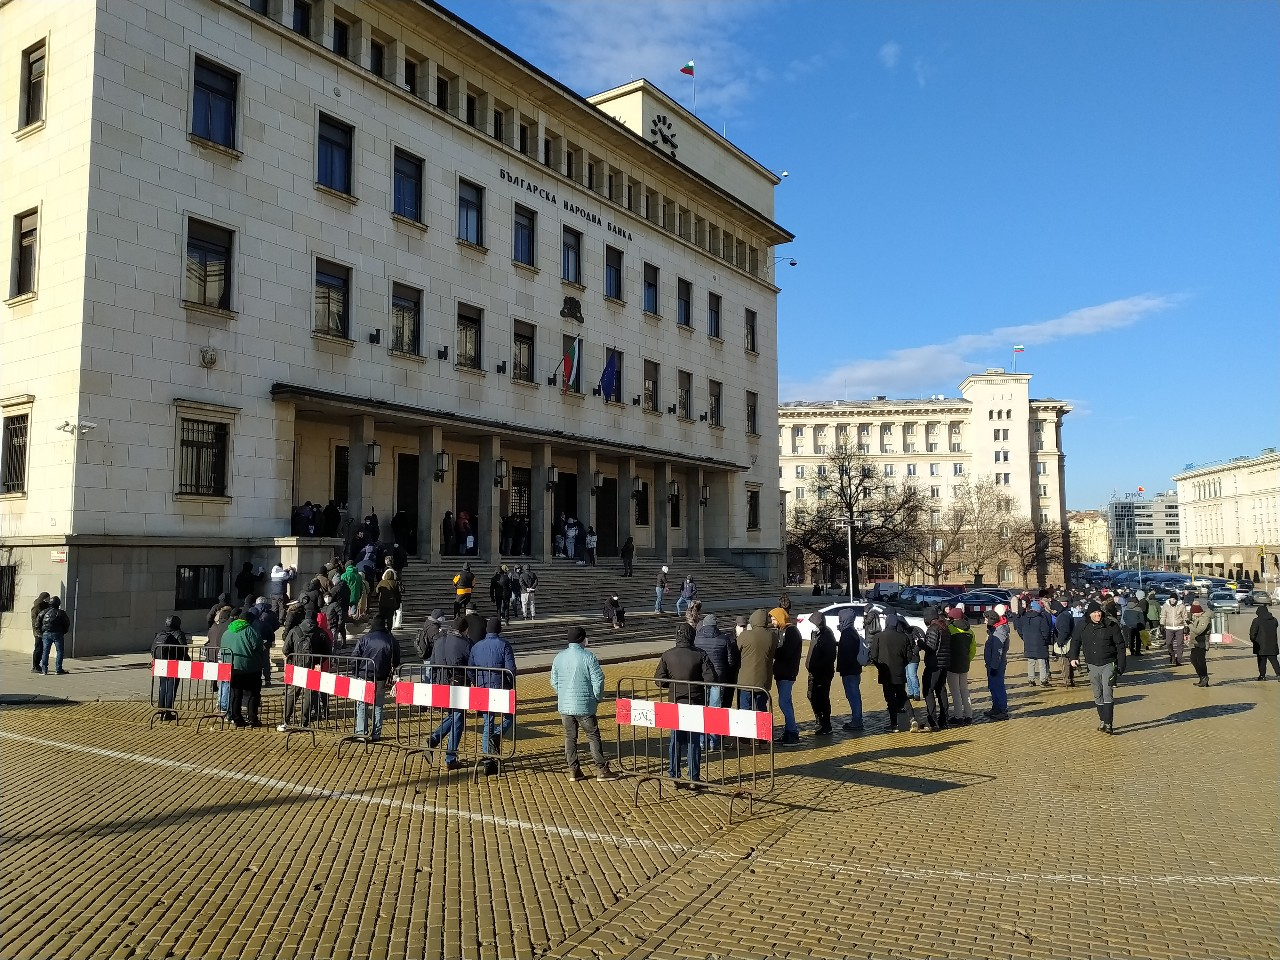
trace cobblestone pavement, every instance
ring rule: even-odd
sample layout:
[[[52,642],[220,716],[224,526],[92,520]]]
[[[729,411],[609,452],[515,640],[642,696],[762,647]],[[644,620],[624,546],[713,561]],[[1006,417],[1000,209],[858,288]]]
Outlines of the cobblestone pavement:
[[[0,714],[3,820],[0,956],[7,958],[390,958],[1155,957],[1279,957],[1276,904],[1280,899],[1280,839],[1277,835],[1279,682],[1253,683],[1254,661],[1239,651],[1212,652],[1213,687],[1195,688],[1190,667],[1171,668],[1146,655],[1118,687],[1117,737],[1097,733],[1087,688],[1029,689],[1011,663],[1013,719],[928,734],[885,733],[883,699],[868,673],[862,688],[869,709],[867,731],[816,739],[806,703],[803,746],[778,750],[775,793],[727,826],[724,796],[644,788],[634,808],[635,781],[569,783],[564,774],[561,731],[545,674],[521,678],[520,760],[503,775],[472,782],[463,772],[437,773],[388,749],[335,751],[332,739],[284,745],[275,730],[148,729],[145,704],[112,702],[12,705]],[[651,675],[653,661],[609,668],[610,678]],[[989,706],[980,670],[974,673],[976,710]],[[608,747],[615,727],[602,723]]]

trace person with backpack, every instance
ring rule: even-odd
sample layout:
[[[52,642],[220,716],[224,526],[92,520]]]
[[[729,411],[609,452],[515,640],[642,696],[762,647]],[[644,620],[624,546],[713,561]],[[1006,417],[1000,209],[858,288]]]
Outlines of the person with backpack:
[[[470,601],[475,581],[475,577],[469,562],[465,562],[462,570],[452,579],[455,587],[454,615],[455,619],[460,615]]]
[[[950,661],[947,674],[947,681],[953,712],[952,723],[965,727],[973,722],[973,712],[969,686],[969,671],[971,662],[976,650],[976,641],[960,606],[947,609],[950,650]]]
[[[910,716],[910,731],[917,732],[922,729],[915,707],[906,695],[905,684],[906,665],[915,654],[918,642],[909,624],[893,610],[883,611],[882,627],[870,636],[869,663],[876,665],[878,681],[882,686],[888,711],[890,732],[899,733],[898,716],[905,710]]]
[[[61,608],[61,599],[57,596],[49,598],[47,608],[39,615],[39,624],[42,641],[42,654],[40,664],[41,673],[47,676],[49,672],[48,660],[51,648],[56,652],[55,671],[56,675],[64,675],[68,673],[64,668],[64,649],[65,635],[70,629],[70,621],[68,615]]]
[[[1077,621],[1073,609],[1060,602],[1052,618],[1053,628],[1053,640],[1052,651],[1058,659],[1062,676],[1069,687],[1075,687],[1075,670],[1071,667],[1069,655],[1070,640]]]
[[[846,733],[864,730],[863,706],[860,688],[861,675],[869,653],[869,645],[856,628],[857,610],[851,606],[841,610],[838,621],[839,637],[836,664],[836,672],[840,675],[844,692],[850,707],[850,719],[841,727]],[[866,618],[871,616],[871,609],[867,607],[867,612],[864,618],[864,630],[866,626]]]

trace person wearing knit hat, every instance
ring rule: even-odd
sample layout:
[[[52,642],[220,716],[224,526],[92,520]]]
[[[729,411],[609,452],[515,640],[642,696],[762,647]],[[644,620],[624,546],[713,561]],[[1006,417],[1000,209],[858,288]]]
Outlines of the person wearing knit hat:
[[[1212,613],[1204,608],[1197,602],[1193,602],[1190,608],[1190,618],[1188,623],[1187,634],[1191,645],[1190,658],[1197,675],[1196,686],[1205,687],[1210,685],[1208,678],[1207,657],[1212,626]]]
[[[1099,720],[1097,730],[1109,734],[1113,733],[1114,711],[1114,685],[1126,668],[1127,648],[1118,625],[1105,619],[1101,605],[1091,601],[1086,610],[1086,616],[1073,633],[1070,656],[1073,667],[1079,667],[1082,660],[1086,664]]]
[[[512,645],[501,635],[502,617],[489,617],[485,624],[486,633],[481,641],[472,646],[468,663],[472,667],[471,686],[492,689],[514,689],[516,666]],[[481,750],[486,775],[493,775],[499,772],[499,760],[502,752],[501,741],[514,724],[514,713],[497,714],[486,712],[483,719]],[[495,733],[493,729],[497,717],[500,717],[500,729]]]
[[[984,617],[987,633],[987,638],[984,648],[984,661],[987,673],[988,687],[992,700],[992,707],[984,714],[991,720],[1008,720],[1008,701],[1005,680],[1009,642],[1009,624],[1003,612],[998,612],[998,604],[996,609],[987,611]]]
[[[566,648],[553,659],[550,674],[550,684],[557,697],[557,709],[561,716],[564,730],[564,745],[570,780],[576,782],[585,778],[579,764],[577,740],[580,729],[585,733],[599,781],[617,780],[619,775],[610,771],[603,749],[596,714],[597,706],[604,696],[604,673],[595,655],[585,648],[587,637],[585,629],[579,625],[568,628]]]

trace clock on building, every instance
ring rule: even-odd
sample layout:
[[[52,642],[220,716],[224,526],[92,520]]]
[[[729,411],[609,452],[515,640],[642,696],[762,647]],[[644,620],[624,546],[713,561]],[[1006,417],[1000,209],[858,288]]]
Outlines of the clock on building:
[[[670,118],[663,114],[656,114],[651,121],[650,134],[651,142],[659,148],[668,150],[671,156],[675,158],[678,147],[675,130]]]

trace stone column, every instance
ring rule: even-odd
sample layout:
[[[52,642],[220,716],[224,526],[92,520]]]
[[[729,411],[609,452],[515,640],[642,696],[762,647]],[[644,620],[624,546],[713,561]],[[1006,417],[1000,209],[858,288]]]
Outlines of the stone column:
[[[704,542],[704,512],[706,508],[700,503],[701,489],[705,475],[702,468],[694,468],[689,471],[687,479],[692,488],[684,490],[687,520],[686,541],[688,555],[691,562],[701,563],[705,561]]]
[[[592,489],[593,476],[596,466],[596,455],[594,451],[580,451],[577,456],[577,488],[576,492],[577,502],[576,506],[578,519],[583,524],[585,537],[585,526],[595,526],[595,495]]]
[[[549,468],[552,461],[552,448],[550,444],[537,444],[532,447],[530,503],[530,552],[533,559],[549,563],[551,556],[552,521],[551,512],[551,494],[546,488]]]
[[[443,447],[443,433],[441,427],[423,427],[419,431],[418,517],[417,521],[418,543],[418,556],[429,563],[440,563],[442,546],[439,535],[439,525],[441,518],[436,516],[437,508],[434,492],[437,486],[434,476],[436,455]]]
[[[501,453],[501,438],[495,434],[479,438],[479,500],[478,515],[479,535],[477,550],[479,557],[493,563],[498,562],[500,555],[500,491],[495,485],[495,464]]]
[[[667,500],[672,473],[671,464],[665,461],[654,465],[654,508],[652,521],[654,525],[654,547],[657,557],[665,562],[670,560],[670,506]]]
[[[619,492],[617,504],[617,521],[619,550],[628,537],[633,537],[632,527],[635,505],[632,494],[636,469],[636,458],[624,457],[618,459],[617,463]]]
[[[395,39],[386,45],[386,53],[387,63],[383,66],[386,70],[386,78],[401,90],[407,89],[405,83],[405,61],[406,49],[403,40]]]
[[[363,415],[352,417],[349,422],[348,435],[348,512],[358,525],[373,507],[371,495],[366,501],[364,488],[365,482],[365,464],[367,459],[368,445],[375,439],[375,422],[372,416]]]

